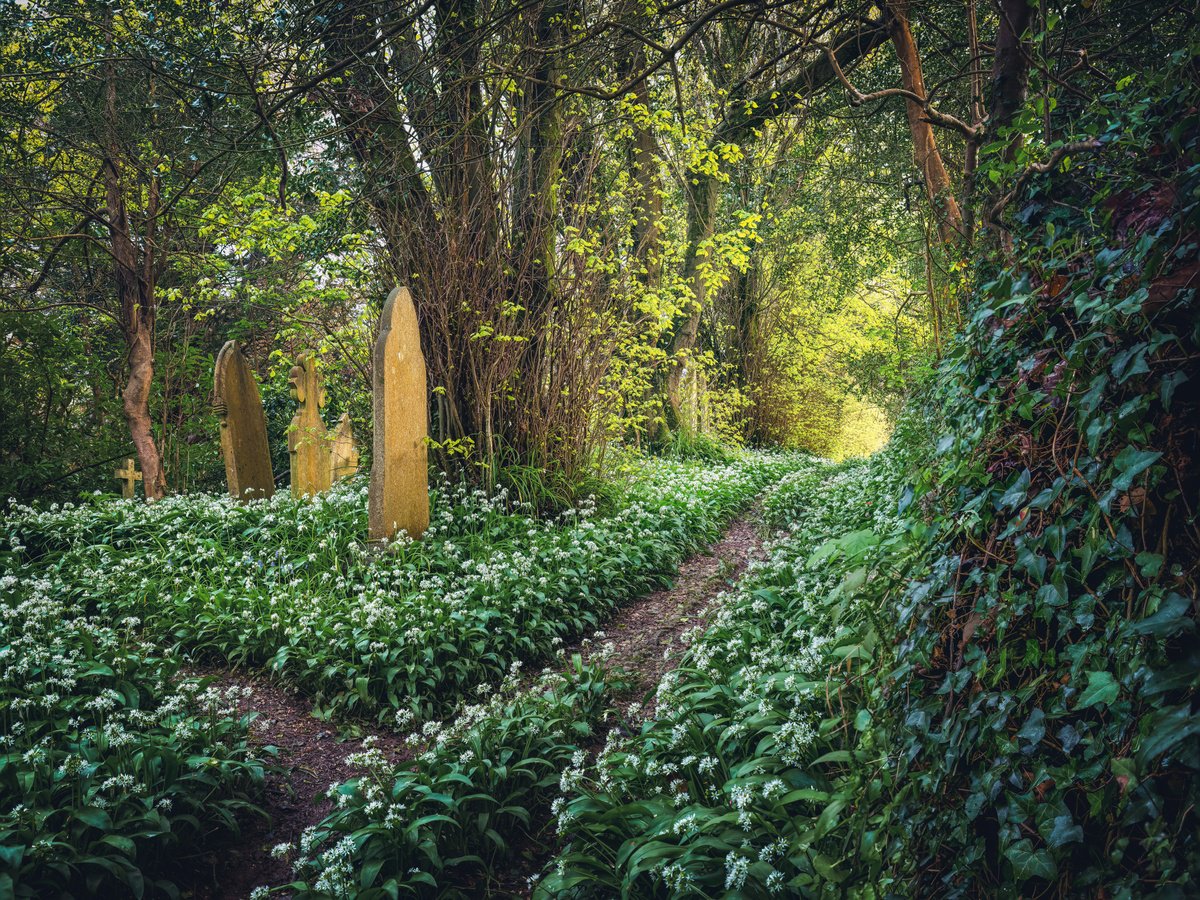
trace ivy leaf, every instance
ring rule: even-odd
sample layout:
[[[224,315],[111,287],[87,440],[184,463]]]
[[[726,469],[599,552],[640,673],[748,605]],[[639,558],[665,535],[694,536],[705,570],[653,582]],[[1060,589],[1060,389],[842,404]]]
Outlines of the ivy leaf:
[[[1066,724],[1058,731],[1057,736],[1064,753],[1070,754],[1075,747],[1080,743],[1081,737],[1077,730],[1070,724]]]
[[[1022,839],[1009,846],[1005,851],[1005,855],[1014,868],[1015,881],[1023,881],[1030,878],[1042,878],[1048,880],[1053,879],[1057,873],[1057,869],[1049,853],[1045,850],[1034,849],[1031,839]]]
[[[1129,626],[1131,631],[1137,634],[1158,637],[1166,637],[1183,630],[1194,630],[1195,623],[1188,615],[1192,606],[1192,599],[1176,593],[1170,593],[1155,613]]]
[[[1088,684],[1081,694],[1075,709],[1085,709],[1100,703],[1111,704],[1117,697],[1119,693],[1119,686],[1110,672],[1101,670],[1088,672]]]
[[[1041,741],[1045,733],[1045,713],[1039,708],[1035,708],[1017,733],[1017,737],[1032,744],[1036,744]]]
[[[1022,504],[1028,495],[1031,478],[1031,472],[1027,469],[1022,471],[1011,485],[1007,489],[998,502],[998,509],[1013,509]]]
[[[1083,828],[1075,823],[1070,813],[1055,817],[1052,830],[1047,842],[1048,846],[1052,848],[1057,848],[1072,842],[1083,842]]]
[[[1120,474],[1113,480],[1113,488],[1118,491],[1127,491],[1132,484],[1135,477],[1148,468],[1162,456],[1162,452],[1146,450],[1139,450],[1132,447],[1127,447],[1119,453],[1114,461],[1114,465]]]
[[[1145,551],[1137,553],[1135,560],[1144,576],[1151,578],[1156,577],[1160,572],[1164,562],[1163,556]]]
[[[1152,760],[1172,748],[1185,739],[1200,732],[1200,715],[1193,714],[1189,702],[1179,705],[1162,709],[1149,716],[1143,727],[1146,735],[1137,752],[1136,760],[1140,768],[1145,766]]]

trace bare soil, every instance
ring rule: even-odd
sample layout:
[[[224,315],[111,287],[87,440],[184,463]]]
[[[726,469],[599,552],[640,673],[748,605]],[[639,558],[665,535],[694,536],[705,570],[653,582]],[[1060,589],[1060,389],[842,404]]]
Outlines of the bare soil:
[[[605,642],[614,644],[611,662],[629,671],[633,684],[625,699],[653,691],[667,672],[675,668],[683,648],[682,637],[685,632],[705,624],[704,612],[719,592],[737,580],[753,558],[761,557],[763,540],[756,529],[757,514],[751,513],[735,519],[718,542],[682,563],[679,574],[671,586],[636,600],[618,612],[598,633],[605,636],[586,638],[567,648],[567,656],[580,652],[585,658],[599,652]]]
[[[640,598],[621,610],[596,634],[567,647],[567,657],[579,652],[584,658],[600,652],[606,641],[615,645],[609,664],[623,667],[631,679],[631,689],[614,699],[617,704],[642,701],[644,715],[648,712],[645,704],[665,674],[677,667],[684,648],[683,633],[706,623],[705,612],[720,592],[735,582],[753,559],[763,558],[763,539],[754,525],[760,518],[756,510],[735,520],[718,542],[684,562],[672,586]],[[513,842],[520,848],[508,871],[500,872],[496,881],[479,891],[482,897],[528,897],[531,893],[529,877],[540,872],[553,855],[554,827],[548,816],[531,830],[535,836]],[[599,751],[599,741],[595,747],[582,747],[592,753]]]

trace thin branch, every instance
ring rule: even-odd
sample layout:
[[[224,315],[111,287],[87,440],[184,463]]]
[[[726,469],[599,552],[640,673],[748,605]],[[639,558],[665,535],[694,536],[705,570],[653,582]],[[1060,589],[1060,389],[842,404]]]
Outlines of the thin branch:
[[[951,114],[942,112],[933,107],[930,99],[903,88],[892,88],[864,94],[856,89],[845,75],[834,51],[827,43],[821,45],[837,78],[848,93],[850,105],[855,107],[889,97],[900,97],[920,105],[924,111],[926,120],[932,124],[958,132],[969,141],[979,140],[983,133],[983,124],[971,125]]]
[[[1014,183],[1012,189],[1002,196],[988,211],[987,218],[989,223],[1002,227],[999,218],[1006,206],[1015,199],[1031,177],[1036,174],[1045,174],[1053,170],[1068,156],[1084,152],[1093,152],[1103,149],[1103,142],[1095,137],[1087,140],[1066,144],[1056,149],[1046,161],[1032,164],[1024,170]]]

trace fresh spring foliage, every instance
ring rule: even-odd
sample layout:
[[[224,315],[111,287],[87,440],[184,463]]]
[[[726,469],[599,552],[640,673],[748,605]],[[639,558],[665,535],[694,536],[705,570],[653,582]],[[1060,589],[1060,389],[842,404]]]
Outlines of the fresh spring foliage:
[[[570,772],[558,820],[567,843],[556,872],[542,884],[544,895],[829,895],[1017,896],[1076,894],[1190,896],[1200,860],[1195,817],[1200,750],[1195,632],[1195,397],[1185,388],[1200,377],[1194,282],[1200,245],[1200,131],[1194,80],[1171,76],[1165,83],[1123,84],[1079,127],[1108,151],[1096,161],[1064,167],[1022,194],[1011,259],[974,296],[969,320],[925,398],[927,416],[912,415],[892,451],[864,464],[822,471],[816,462],[781,485],[765,505],[769,519],[794,527],[765,566],[749,575],[659,693],[660,711],[632,738],[615,732],[595,763]],[[896,454],[905,447],[919,470],[908,487]]]
[[[175,893],[163,870],[213,831],[237,831],[236,814],[256,809],[250,804],[263,779],[264,763],[248,743],[249,720],[234,714],[234,697],[196,679],[180,678],[178,661],[163,658],[159,647],[138,637],[138,620],[130,618],[111,625],[79,613],[66,599],[67,588],[55,574],[0,576],[0,874],[0,897],[107,896]]]
[[[847,673],[869,659],[880,643],[874,612],[856,601],[856,592],[884,555],[880,535],[897,531],[896,501],[905,474],[901,453],[895,449],[866,462],[859,460],[837,466],[814,458],[767,495],[767,518],[790,526],[771,546],[768,560],[753,565],[732,594],[721,599],[710,627],[696,635],[681,665],[660,684],[653,718],[612,730],[593,767],[580,765],[563,776],[565,800],[558,809],[558,826],[567,845],[556,868],[540,885],[539,896],[681,895],[714,896],[737,891],[743,896],[793,895],[818,892],[822,883],[837,880],[837,862],[822,840],[838,822],[846,802],[832,800],[835,786],[829,769],[845,762],[844,730],[869,726],[869,716],[848,723],[828,710]]]

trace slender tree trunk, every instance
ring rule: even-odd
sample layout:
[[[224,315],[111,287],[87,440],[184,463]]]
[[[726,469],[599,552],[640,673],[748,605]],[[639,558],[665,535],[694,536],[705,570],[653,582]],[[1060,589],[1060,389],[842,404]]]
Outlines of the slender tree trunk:
[[[166,493],[165,475],[159,450],[154,439],[149,403],[154,374],[154,330],[156,318],[155,271],[153,252],[153,225],[148,226],[144,262],[139,266],[139,252],[131,237],[119,141],[117,137],[117,92],[115,71],[110,63],[107,73],[104,111],[107,134],[106,157],[103,168],[106,193],[106,211],[121,319],[128,353],[129,376],[123,391],[123,410],[143,475],[143,488],[147,500],[161,499]],[[158,186],[156,181],[151,188],[147,220],[152,223],[157,213]]]
[[[677,428],[681,422],[682,397],[681,393],[682,361],[695,346],[701,318],[707,299],[707,283],[701,253],[702,245],[714,236],[719,202],[719,182],[716,177],[697,174],[698,184],[688,186],[688,248],[685,260],[684,279],[693,292],[689,310],[675,333],[671,344],[666,381],[667,406],[664,410],[669,428]]]
[[[999,0],[1000,15],[995,48],[992,81],[993,94],[989,118],[989,131],[993,136],[1012,124],[1018,111],[1025,102],[1028,82],[1030,49],[1026,36],[1033,19],[1034,9],[1024,0]],[[1020,142],[1012,142],[1007,149],[1006,156],[1011,159]]]
[[[999,20],[995,48],[992,78],[992,93],[988,121],[989,136],[996,136],[1013,124],[1017,113],[1025,102],[1028,82],[1030,56],[1032,49],[1026,37],[1034,16],[1034,9],[1024,0],[999,0]],[[1011,252],[1011,236],[1000,227],[989,227],[990,239],[1007,252]],[[1004,159],[1011,162],[1021,144],[1021,136],[1017,135],[1010,140],[1004,151]],[[990,210],[998,196],[997,190],[993,190],[985,202]],[[993,224],[985,219],[985,227]]]
[[[522,303],[529,307],[535,320],[553,303],[552,279],[555,269],[554,227],[563,154],[563,105],[556,95],[561,76],[556,55],[543,49],[563,40],[562,27],[567,5],[557,0],[549,0],[538,12],[529,37],[529,78],[522,93],[521,120],[524,125],[517,151],[515,200],[516,258],[522,264],[519,294]]]
[[[633,137],[629,151],[629,164],[637,182],[632,208],[633,221],[631,231],[634,257],[638,265],[636,276],[648,293],[658,291],[662,278],[662,185],[659,173],[660,153],[651,122],[652,106],[648,83],[643,79],[633,87],[633,99],[637,107],[631,117]],[[666,371],[656,369],[652,375],[647,398],[652,412],[646,427],[646,437],[652,444],[660,442],[665,418],[654,405],[666,396]],[[644,64],[644,52],[640,49],[629,57],[628,72],[638,71]]]
[[[983,98],[981,53],[978,34],[978,23],[976,0],[968,0],[967,9],[968,40],[970,56],[971,125],[979,128],[983,122]],[[960,207],[963,212],[965,236],[968,244],[974,239],[975,225],[974,201],[980,144],[980,138],[973,138],[966,141],[964,158],[963,181]]]
[[[633,88],[633,99],[639,108],[633,119],[633,140],[630,155],[631,167],[638,184],[633,206],[634,220],[632,234],[635,255],[640,269],[638,276],[649,291],[657,290],[661,280],[661,246],[662,188],[658,167],[659,151],[650,120],[651,104],[647,82],[644,78]],[[633,64],[634,69],[644,65],[644,55],[639,52]]]
[[[913,144],[914,161],[922,173],[926,192],[938,224],[939,235],[943,243],[954,244],[964,237],[963,219],[931,125],[921,104],[909,99],[906,103],[906,112]],[[920,58],[908,19],[908,0],[894,0],[889,5],[889,32],[900,64],[903,88],[921,97],[927,97]]]

